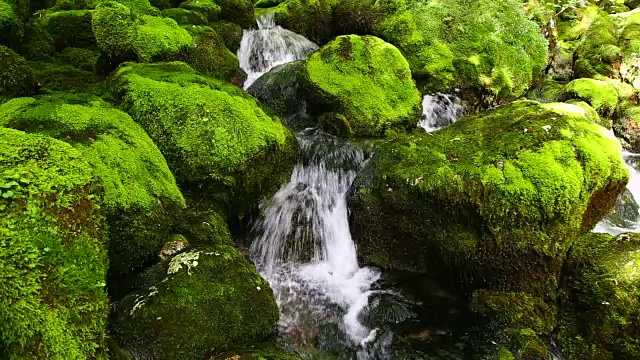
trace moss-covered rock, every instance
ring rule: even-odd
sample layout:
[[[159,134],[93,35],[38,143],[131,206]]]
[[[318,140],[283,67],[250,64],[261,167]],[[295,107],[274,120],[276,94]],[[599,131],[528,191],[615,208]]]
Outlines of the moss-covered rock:
[[[209,21],[214,21],[219,20],[221,11],[221,9],[215,1],[211,0],[188,0],[180,4],[180,8],[188,9],[201,14]]]
[[[575,243],[567,259],[564,288],[562,299],[562,315],[558,338],[559,344],[562,348],[564,356],[569,360],[580,359],[634,359],[640,357],[640,238],[635,234],[625,234],[615,237],[605,234],[588,234]]]
[[[305,71],[305,62],[302,60],[297,60],[274,68],[256,80],[247,90],[248,92],[262,103],[266,105],[284,119],[303,110],[306,106],[305,101],[306,101],[303,88]]]
[[[35,91],[36,83],[32,69],[28,65],[24,58],[5,46],[0,45],[0,103],[9,98],[32,95]]]
[[[216,199],[220,206],[229,206],[224,210],[242,213],[260,197],[276,189],[288,178],[294,155],[292,135],[279,121],[266,115],[252,98],[233,85],[214,79],[203,77],[184,63],[175,62],[160,64],[128,64],[117,71],[111,81],[112,92],[115,97],[137,122],[143,126],[161,150],[179,182],[184,185],[184,189],[198,189],[198,194],[204,193]]]
[[[622,140],[623,145],[626,149],[635,153],[640,153],[640,106],[630,106],[628,105],[621,108],[615,122],[614,121],[613,129],[615,133]]]
[[[245,346],[262,341],[276,332],[278,317],[278,310],[269,285],[240,253],[231,246],[218,245],[193,248],[174,257],[164,268],[166,272],[163,280],[149,287],[129,295],[118,304],[116,318],[112,325],[112,332],[117,340],[137,358],[200,360],[210,353],[218,353],[227,349]]]
[[[621,58],[621,51],[618,46],[618,42],[616,34],[616,25],[612,18],[605,13],[600,13],[593,21],[583,36],[581,41],[575,52],[575,61],[574,68],[575,76],[580,77],[593,77],[597,75],[612,76],[617,72],[615,68],[619,65]]]
[[[162,11],[162,16],[175,20],[178,25],[195,25],[197,26],[202,25],[206,25],[208,22],[206,16],[205,16],[198,12],[185,9],[181,8],[170,8]]]
[[[227,81],[239,86],[242,86],[247,77],[246,73],[241,69],[237,56],[229,51],[225,45],[221,37],[213,30],[207,27],[192,27],[187,28],[194,36],[195,45],[187,51],[177,56],[177,60],[181,60],[187,63],[194,69],[205,75]]]
[[[0,0],[0,46],[5,45],[13,48],[17,48],[21,44],[24,28],[21,20],[15,10],[12,1],[4,0]]]
[[[243,35],[243,30],[241,26],[237,24],[225,21],[221,21],[219,22],[214,22],[209,24],[210,27],[216,31],[216,33],[220,35],[225,45],[232,53],[236,54],[240,47],[241,42]]]
[[[98,58],[98,54],[94,50],[78,48],[67,48],[62,51],[59,59],[61,63],[70,65],[79,69],[86,71],[93,71]]]
[[[220,19],[222,20],[240,25],[244,29],[249,29],[257,27],[256,19],[254,13],[253,0],[216,0],[216,3],[221,7]]]
[[[145,62],[165,60],[181,52],[188,51],[193,45],[193,39],[189,33],[178,25],[174,19],[145,15],[137,15],[130,9],[124,5],[116,2],[106,1],[97,6],[93,16],[93,31],[97,41],[98,47],[108,59],[112,67],[123,61],[135,59]]]
[[[547,345],[556,324],[556,312],[555,308],[546,304],[543,300],[524,293],[513,293],[479,290],[472,294],[472,306],[474,311],[487,317],[491,324],[487,327],[497,329],[498,333],[495,337],[500,345],[509,350],[509,353],[517,355],[519,359],[548,359],[550,356]]]
[[[375,37],[351,35],[338,37],[308,58],[305,63],[306,77],[309,94],[311,112],[320,113],[332,111],[342,114],[348,121],[355,134],[359,136],[380,136],[387,129],[395,126],[414,127],[421,114],[421,96],[412,79],[408,63],[397,48]]]
[[[449,268],[473,286],[488,284],[491,290],[528,292],[537,296],[553,296],[564,256],[578,233],[588,231],[612,209],[618,195],[625,187],[629,174],[621,157],[619,143],[606,134],[604,129],[588,120],[578,106],[557,103],[545,104],[522,100],[488,112],[466,117],[449,126],[430,135],[421,133],[383,143],[377,148],[375,156],[355,181],[353,192],[349,199],[352,229],[361,260],[384,267],[434,273]]]
[[[51,36],[56,49],[59,53],[67,47],[86,48],[94,48],[96,45],[96,39],[93,33],[92,26],[92,15],[91,11],[85,10],[68,10],[70,11],[46,12],[38,19],[42,22],[43,27]]]
[[[41,92],[48,92],[69,91],[86,89],[95,84],[97,80],[93,72],[79,69],[70,65],[53,64],[44,62],[28,62],[33,70],[35,79],[41,87]]]
[[[118,275],[137,269],[155,259],[161,247],[171,233],[170,215],[184,206],[184,200],[161,153],[141,127],[126,114],[110,106],[99,98],[80,94],[14,99],[0,107],[0,126],[51,136],[69,143],[81,152],[104,184],[104,198],[101,211],[108,219],[110,238],[109,249],[110,261],[110,273]]]
[[[104,358],[104,346],[108,301],[104,290],[107,267],[105,229],[104,219],[99,215],[101,196],[101,184],[82,154],[66,143],[43,136],[27,134],[17,130],[0,128],[0,267],[0,337],[2,356],[11,359],[75,359]]]
[[[611,116],[614,112],[619,102],[618,93],[615,87],[608,82],[594,79],[583,78],[574,80],[567,84],[564,88],[560,96],[561,100],[579,99],[584,101],[591,105],[598,113],[604,116]]]

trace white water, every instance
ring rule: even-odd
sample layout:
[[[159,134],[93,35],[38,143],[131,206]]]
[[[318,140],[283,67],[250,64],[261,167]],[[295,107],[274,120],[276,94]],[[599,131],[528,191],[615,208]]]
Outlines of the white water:
[[[430,132],[443,128],[455,122],[462,114],[462,106],[460,100],[456,96],[447,94],[437,93],[433,95],[425,95],[422,102],[423,110],[423,116],[419,122],[418,126]]]
[[[364,165],[365,159],[362,151],[351,144],[325,134],[312,134],[299,137],[302,157],[295,167],[290,182],[282,187],[263,210],[263,216],[257,228],[258,235],[251,248],[252,256],[261,274],[270,282],[281,312],[280,323],[281,335],[299,346],[312,346],[318,336],[317,331],[325,325],[336,324],[352,344],[361,349],[365,348],[368,341],[375,337],[375,333],[360,322],[358,315],[367,307],[372,285],[381,275],[372,269],[359,267],[356,256],[356,249],[349,231],[346,194],[358,171]],[[358,357],[368,358],[364,352]]]
[[[259,30],[244,30],[240,48],[237,53],[240,63],[240,67],[247,73],[248,77],[244,84],[244,89],[246,89],[261,76],[274,67],[280,65],[297,60],[304,59],[308,55],[318,49],[318,46],[301,35],[295,33],[275,25],[274,16],[273,12],[263,16],[258,19]]]
[[[622,155],[626,165],[630,173],[630,178],[626,187],[632,195],[636,203],[640,203],[640,173],[637,168],[640,161],[640,154],[631,153],[623,150]],[[607,233],[613,235],[629,232],[640,232],[640,223],[636,222],[629,225],[630,226],[622,227],[616,226],[610,222],[605,218],[597,224],[593,232],[602,233]]]

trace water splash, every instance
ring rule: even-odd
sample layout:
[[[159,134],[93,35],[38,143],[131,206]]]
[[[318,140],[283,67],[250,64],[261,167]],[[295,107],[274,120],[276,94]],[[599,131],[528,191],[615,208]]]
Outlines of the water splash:
[[[256,227],[257,236],[251,247],[252,256],[259,271],[270,282],[281,312],[280,323],[280,334],[287,341],[301,347],[313,347],[323,329],[334,327],[346,336],[343,342],[362,350],[376,335],[360,321],[360,313],[368,306],[369,296],[375,292],[371,288],[381,275],[373,269],[359,267],[356,256],[356,249],[349,231],[346,194],[356,175],[366,162],[363,151],[352,144],[315,130],[307,130],[299,139],[301,155],[289,182],[277,192],[263,211],[261,220]]]
[[[425,95],[422,102],[423,110],[423,116],[419,122],[418,126],[430,132],[443,128],[455,122],[462,114],[462,106],[459,98],[453,95],[447,94],[437,93],[432,95]]]
[[[630,178],[625,191],[618,199],[614,211],[597,224],[593,232],[600,233],[607,233],[615,236],[627,232],[640,232],[640,215],[638,212],[638,205],[640,202],[640,154],[623,151],[622,156],[630,173]]]
[[[295,33],[275,25],[274,14],[268,13],[258,19],[258,30],[244,30],[240,48],[238,52],[238,56],[241,68],[247,73],[248,77],[243,86],[246,89],[261,76],[274,67],[280,65],[297,60],[305,59],[307,55],[317,50],[318,46],[301,35]]]

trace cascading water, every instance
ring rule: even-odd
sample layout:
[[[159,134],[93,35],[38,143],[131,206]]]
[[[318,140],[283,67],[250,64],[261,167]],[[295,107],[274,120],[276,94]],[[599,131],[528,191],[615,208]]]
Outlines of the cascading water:
[[[280,65],[293,61],[303,59],[309,54],[318,49],[318,46],[301,35],[295,33],[275,25],[274,14],[270,13],[263,16],[258,19],[258,30],[244,30],[243,36],[238,54],[241,68],[247,73],[248,77],[244,84],[244,89],[247,89],[254,81],[274,67]]]
[[[301,347],[312,347],[323,329],[334,327],[348,336],[343,340],[359,349],[366,346],[366,342],[375,337],[371,330],[360,322],[359,315],[367,305],[369,296],[375,292],[369,289],[379,278],[380,274],[376,271],[358,266],[355,246],[350,236],[346,200],[346,193],[365,161],[363,151],[351,144],[315,130],[308,130],[299,137],[301,155],[289,182],[278,191],[264,210],[262,218],[256,228],[258,235],[251,248],[254,260],[261,273],[271,284],[281,312],[280,324],[281,336]]]
[[[459,98],[453,95],[447,94],[437,93],[432,95],[425,95],[422,102],[423,110],[423,116],[419,122],[418,126],[430,132],[443,128],[455,122],[462,114],[463,109]]]
[[[308,129],[297,136],[301,151],[289,183],[285,184],[262,209],[262,215],[254,229],[255,238],[251,247],[251,255],[259,271],[270,283],[280,310],[280,334],[284,341],[299,349],[318,348],[322,351],[337,351],[342,354],[349,353],[361,359],[382,359],[387,357],[382,348],[390,336],[371,329],[360,320],[372,294],[389,293],[371,289],[381,275],[372,269],[358,267],[355,247],[350,234],[347,211],[346,194],[358,171],[366,164],[363,150],[350,143],[313,129]],[[276,66],[304,58],[318,47],[304,37],[275,25],[272,14],[259,18],[259,30],[245,31],[238,54],[241,66],[250,75],[244,86],[246,90],[257,78]]]

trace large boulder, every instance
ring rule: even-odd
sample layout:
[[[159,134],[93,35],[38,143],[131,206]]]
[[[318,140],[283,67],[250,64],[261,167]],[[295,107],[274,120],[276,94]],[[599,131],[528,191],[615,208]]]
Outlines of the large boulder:
[[[277,119],[269,117],[258,105],[256,101],[238,88],[228,83],[202,76],[183,62],[156,64],[126,64],[116,72],[110,82],[113,96],[133,118],[137,122],[142,125],[161,150],[184,191],[196,190],[199,195],[215,199],[218,206],[227,206],[226,210],[241,215],[256,204],[260,197],[276,190],[289,176],[295,154],[293,136]]]
[[[12,50],[4,46],[0,45],[0,103],[9,98],[32,95],[35,91],[36,83],[32,69],[28,65],[24,58],[23,58]]]
[[[576,99],[584,101],[591,105],[600,115],[607,116],[611,116],[616,109],[619,99],[619,94],[617,89],[610,83],[606,81],[587,78],[580,78],[572,81],[564,86],[563,90],[559,96],[560,100],[564,101],[572,99]]]
[[[105,289],[107,265],[105,225],[101,212],[101,183],[82,154],[68,144],[45,136],[26,134],[17,130],[0,128],[0,260],[0,350],[2,357],[10,359],[74,359],[105,358],[104,347],[108,301]]]
[[[206,355],[257,343],[265,340],[277,331],[278,311],[270,285],[258,274],[255,268],[231,245],[220,245],[194,247],[174,257],[170,262],[161,264],[154,271],[158,281],[129,295],[117,304],[116,315],[112,325],[112,333],[116,340],[136,358],[200,360]]]
[[[93,33],[92,26],[92,12],[88,10],[70,10],[68,11],[48,11],[39,13],[36,21],[40,23],[31,26],[40,26],[48,32],[53,40],[53,45],[59,53],[67,47],[86,48],[95,48],[96,44],[96,39]]]
[[[490,290],[529,292],[534,295],[553,296],[565,255],[578,233],[590,231],[613,207],[617,197],[625,188],[629,175],[620,154],[620,144],[601,127],[588,120],[579,106],[559,103],[541,104],[530,101],[520,101],[483,113],[463,118],[445,129],[429,134],[420,133],[379,144],[372,160],[356,179],[349,202],[353,235],[358,245],[359,257],[366,263],[394,269],[402,269],[435,274],[448,268],[473,287],[487,285]]]
[[[386,129],[396,126],[414,127],[421,115],[421,96],[412,79],[409,65],[397,48],[376,37],[351,35],[337,38],[307,58],[305,63],[306,79],[309,95],[309,111],[318,114],[333,112],[343,115],[349,121],[349,126],[356,136],[378,136],[383,134]]]
[[[184,200],[162,155],[141,126],[135,123],[129,115],[112,107],[100,99],[89,95],[60,95],[35,98],[21,98],[12,100],[0,107],[0,126],[46,135],[69,143],[81,153],[104,184],[104,199],[101,205],[101,213],[105,215],[109,226],[109,243],[110,273],[117,276],[138,269],[155,260],[163,244],[171,234],[171,216],[185,206]]]
[[[640,359],[640,237],[636,234],[623,234],[616,237],[605,234],[588,234],[575,243],[568,257],[565,268],[563,289],[561,299],[562,308],[558,339],[564,355],[567,360],[588,359]]]
[[[346,34],[375,35],[397,47],[409,62],[413,76],[429,91],[445,91],[457,87],[469,88],[494,100],[521,96],[531,84],[533,79],[546,65],[547,44],[537,25],[526,17],[522,9],[522,2],[514,0],[491,0],[420,2],[404,0],[365,1],[349,0],[314,1],[302,0],[287,0],[268,10],[274,12],[276,22],[291,30],[304,35],[316,43],[324,44],[336,36]]]

